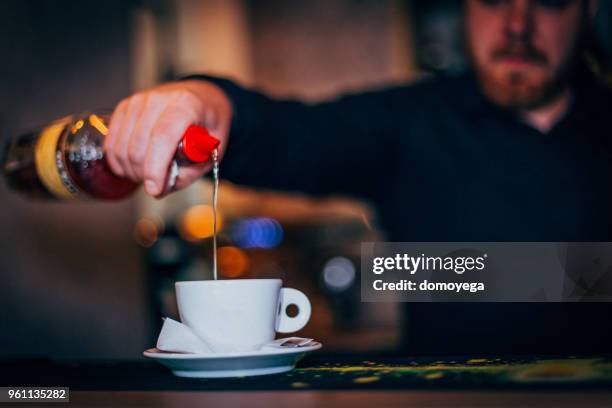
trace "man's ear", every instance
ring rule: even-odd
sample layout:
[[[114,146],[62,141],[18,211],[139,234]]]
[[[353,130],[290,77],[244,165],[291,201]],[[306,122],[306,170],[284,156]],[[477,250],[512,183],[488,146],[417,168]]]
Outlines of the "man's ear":
[[[599,0],[588,0],[588,11],[590,19],[593,19],[596,15],[598,11],[599,7]]]

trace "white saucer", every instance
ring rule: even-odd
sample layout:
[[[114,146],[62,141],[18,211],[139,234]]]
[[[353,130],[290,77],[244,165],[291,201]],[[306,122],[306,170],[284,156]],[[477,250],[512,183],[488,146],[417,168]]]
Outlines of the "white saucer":
[[[252,376],[281,373],[289,371],[295,368],[295,364],[308,353],[319,349],[323,346],[319,342],[315,345],[305,347],[285,348],[264,346],[260,350],[245,352],[240,352],[221,354],[194,354],[163,352],[154,347],[143,352],[144,356],[155,360],[167,367],[177,376],[181,377],[202,378],[219,378]]]

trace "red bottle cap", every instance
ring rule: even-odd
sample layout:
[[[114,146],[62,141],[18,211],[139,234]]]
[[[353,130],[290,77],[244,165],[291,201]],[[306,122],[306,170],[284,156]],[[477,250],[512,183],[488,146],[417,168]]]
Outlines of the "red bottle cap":
[[[183,136],[182,143],[183,152],[188,159],[194,163],[203,163],[209,160],[215,150],[219,145],[221,141],[210,135],[206,128],[196,125],[192,125],[188,127]]]

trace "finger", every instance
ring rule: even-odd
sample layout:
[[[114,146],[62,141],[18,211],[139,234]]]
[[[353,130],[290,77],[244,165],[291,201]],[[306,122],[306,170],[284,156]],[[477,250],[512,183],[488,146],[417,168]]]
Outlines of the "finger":
[[[118,136],[114,142],[113,148],[116,157],[123,170],[125,175],[134,181],[140,181],[133,172],[129,159],[128,153],[128,149],[132,132],[144,108],[144,104],[146,103],[146,96],[139,94],[135,94],[130,99],[121,125],[121,129]]]
[[[181,139],[184,132],[190,124],[197,122],[197,116],[192,112],[176,108],[175,106],[171,105],[164,110],[164,111],[152,129],[144,164],[144,170],[145,188],[148,194],[155,196],[161,194],[166,183],[168,170],[178,144]]]
[[[180,190],[190,185],[194,180],[199,179],[202,175],[206,174],[212,169],[212,165],[207,163],[208,164],[200,165],[184,166],[180,167],[179,174],[177,178],[174,190]]]
[[[166,184],[163,188],[161,193],[155,196],[155,198],[162,198],[171,193],[182,189],[189,186],[193,181],[198,179],[212,169],[212,164],[195,164],[188,166],[180,166],[178,175],[173,186],[167,184],[168,180],[166,180]]]
[[[109,128],[109,134],[105,137],[104,144],[104,149],[106,160],[111,169],[116,175],[123,176],[125,175],[113,149],[114,144],[119,134],[125,113],[125,110],[127,106],[127,100],[123,99],[116,107],[111,116]]]
[[[144,176],[144,162],[148,147],[148,140],[150,139],[152,130],[156,122],[161,114],[172,99],[167,97],[156,97],[153,95],[149,95],[146,104],[140,117],[131,135],[128,148],[128,156],[131,166],[132,171],[139,180],[142,180]]]

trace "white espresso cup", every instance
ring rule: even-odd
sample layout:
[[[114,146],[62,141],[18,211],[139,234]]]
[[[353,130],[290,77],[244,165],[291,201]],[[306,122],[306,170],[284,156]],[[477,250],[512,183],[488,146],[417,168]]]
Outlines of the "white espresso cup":
[[[310,318],[311,306],[307,297],[300,291],[290,288],[282,288],[282,281],[278,279],[238,279],[228,280],[184,281],[175,283],[178,308],[181,321],[195,332],[213,351],[218,353],[252,351],[273,340],[276,332],[289,333],[297,331],[304,327]],[[292,317],[286,312],[288,305],[296,305],[298,314]]]

